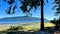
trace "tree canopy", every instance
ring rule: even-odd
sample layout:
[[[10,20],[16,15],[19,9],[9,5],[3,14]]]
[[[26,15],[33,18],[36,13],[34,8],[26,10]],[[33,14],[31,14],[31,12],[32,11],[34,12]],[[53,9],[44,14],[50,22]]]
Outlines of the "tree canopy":
[[[36,9],[38,6],[40,6],[40,2],[41,2],[41,0],[18,0],[19,2],[21,2],[22,6],[19,7],[25,13],[25,12],[30,12],[30,11],[34,7]],[[11,14],[11,8],[13,10],[13,13],[15,13],[15,11],[14,11],[16,9],[17,6],[16,6],[17,3],[16,3],[16,0],[3,0],[4,2],[7,2],[11,6],[6,10],[7,14]],[[15,6],[13,7],[14,2],[15,3]],[[29,6],[30,8],[29,9],[27,8]],[[13,8],[13,9],[12,8]]]
[[[17,0],[22,4],[19,8],[24,12],[22,13],[29,12],[30,12],[30,10],[34,8],[37,9],[37,7],[41,6],[41,0]],[[17,6],[16,3],[17,5],[17,1],[15,0],[3,0],[3,1],[8,3],[10,6],[7,10],[6,9],[7,14],[11,14],[11,9],[12,10],[14,11],[12,13],[15,13],[14,9],[15,10]],[[47,0],[46,0],[47,2],[49,1]],[[12,5],[15,4],[15,6]],[[30,8],[28,8],[29,5]]]
[[[54,14],[59,15],[60,15],[60,0],[54,0],[54,4],[56,4],[54,7],[56,8],[57,12]]]

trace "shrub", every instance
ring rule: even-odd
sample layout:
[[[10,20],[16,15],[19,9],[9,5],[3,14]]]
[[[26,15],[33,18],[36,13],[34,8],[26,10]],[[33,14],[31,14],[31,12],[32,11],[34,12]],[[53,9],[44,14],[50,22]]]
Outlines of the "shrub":
[[[12,26],[7,30],[23,30],[23,27],[21,26]]]

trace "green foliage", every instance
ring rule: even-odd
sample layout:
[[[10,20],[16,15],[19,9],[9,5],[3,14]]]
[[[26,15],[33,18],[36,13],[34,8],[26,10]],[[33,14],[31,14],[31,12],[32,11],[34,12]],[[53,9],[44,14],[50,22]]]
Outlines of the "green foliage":
[[[55,22],[55,20],[51,20],[50,22],[55,24],[56,26],[56,28],[60,28],[60,20],[56,20]]]
[[[14,30],[18,27],[12,26],[8,29],[10,30]]]
[[[56,20],[51,20],[51,23],[54,23],[56,25],[55,28],[56,30],[60,30],[60,19],[58,20],[54,21]]]
[[[3,0],[3,1],[8,3],[9,5],[14,3],[16,1],[14,0]]]
[[[25,13],[25,12],[30,12],[30,10],[34,8],[36,9],[37,7],[40,6],[41,3],[41,0],[17,0],[21,2],[22,6],[20,6],[20,9]],[[14,0],[3,0],[4,2],[8,3],[10,6],[6,11],[7,14],[12,14],[12,13],[15,13],[14,9],[15,10],[15,9],[17,6],[16,6],[17,3],[16,3],[17,1]],[[30,6],[29,10],[28,9],[27,6]],[[13,6],[15,2],[15,6],[13,7]],[[13,10],[13,12],[11,13],[11,10]],[[13,8],[12,7],[13,7]]]
[[[25,12],[30,12],[30,10],[34,8],[37,9],[37,7],[41,6],[41,0],[18,0],[22,4],[22,6],[20,6],[20,8],[25,13]],[[6,10],[7,14],[12,14],[12,13],[15,13],[15,11],[14,10],[16,9],[17,6],[17,1],[16,0],[2,0],[7,3],[11,6]],[[11,13],[11,10],[13,10],[13,12]],[[30,7],[29,9],[27,8],[29,6]],[[46,0],[48,4],[48,0]],[[13,7],[14,4],[16,5]],[[44,1],[45,1],[45,0]]]
[[[23,28],[23,26],[17,26],[18,28],[18,30],[22,30]]]
[[[60,0],[54,0],[56,4],[60,4]]]
[[[56,8],[57,12],[55,13],[57,17],[58,15],[60,18],[60,0],[54,0],[56,5],[53,7]]]
[[[23,30],[23,27],[21,26],[12,26],[7,30]]]
[[[33,6],[36,10],[39,5],[40,7],[41,1],[42,0],[21,0],[22,6],[20,7],[21,9],[22,10],[23,10],[24,14],[27,10],[28,13],[32,8],[33,10]],[[28,11],[27,8],[28,10],[27,6],[31,7],[29,9]]]
[[[55,20],[51,20],[50,22],[56,24],[60,24],[60,20],[56,20],[55,22]]]
[[[11,14],[15,13],[16,5],[16,1],[14,0],[2,0],[5,2],[9,4],[10,5],[6,11],[7,14]],[[10,11],[13,10],[12,12]],[[14,4],[15,2],[15,6]],[[13,7],[13,5],[14,5],[14,6]]]

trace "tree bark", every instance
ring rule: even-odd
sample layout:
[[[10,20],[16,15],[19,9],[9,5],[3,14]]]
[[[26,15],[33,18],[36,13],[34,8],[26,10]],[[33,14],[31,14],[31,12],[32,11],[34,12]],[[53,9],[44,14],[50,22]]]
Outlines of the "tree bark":
[[[41,30],[44,31],[44,0],[41,0]]]

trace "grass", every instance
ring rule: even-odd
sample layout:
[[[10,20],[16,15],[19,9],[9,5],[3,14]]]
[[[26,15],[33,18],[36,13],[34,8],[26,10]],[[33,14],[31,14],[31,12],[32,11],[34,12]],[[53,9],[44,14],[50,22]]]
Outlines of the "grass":
[[[23,26],[22,27],[24,31],[32,30],[36,30],[36,31],[40,29],[40,24],[42,23],[29,23],[29,25],[20,25],[19,27]],[[43,27],[49,27],[56,26],[54,24],[50,23],[44,23],[45,26]],[[3,26],[5,27],[1,28],[0,27],[0,31],[2,31],[6,30],[10,28],[10,26],[8,27]],[[7,26],[8,26],[8,25],[7,24]],[[17,25],[17,27],[18,27],[18,26]],[[21,30],[21,29],[20,28],[20,30]]]

